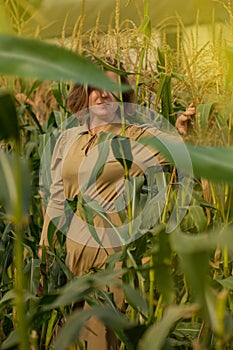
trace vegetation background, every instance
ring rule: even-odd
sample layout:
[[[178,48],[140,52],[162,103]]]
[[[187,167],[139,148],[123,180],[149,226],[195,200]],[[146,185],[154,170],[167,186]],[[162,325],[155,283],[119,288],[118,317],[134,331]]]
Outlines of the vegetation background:
[[[211,19],[211,37],[205,43],[200,36],[199,11],[192,31],[188,31],[183,21],[178,15],[172,17],[174,45],[169,45],[170,17],[153,27],[151,20],[148,1],[144,0],[139,24],[130,19],[121,20],[121,1],[116,0],[113,14],[106,30],[101,29],[101,16],[97,16],[95,27],[85,30],[85,1],[82,2],[82,11],[74,24],[71,32],[67,30],[68,16],[64,22],[56,44],[47,43],[41,36],[39,24],[32,38],[23,32],[31,18],[42,24],[41,2],[9,0],[0,2],[0,86],[0,133],[1,141],[0,164],[1,201],[0,212],[0,339],[1,349],[74,349],[79,340],[80,331],[89,317],[95,315],[116,333],[121,341],[121,349],[218,349],[233,349],[232,292],[233,288],[232,265],[233,175],[232,126],[232,79],[233,67],[232,26],[233,10],[231,1],[219,2],[227,15],[228,37],[217,21],[214,12]],[[124,62],[136,91],[137,104],[159,112],[172,123],[179,112],[185,109],[191,101],[196,105],[197,114],[191,125],[186,141],[193,167],[194,176],[192,198],[183,219],[173,232],[167,235],[167,227],[171,213],[177,209],[177,188],[171,185],[174,181],[174,171],[167,173],[165,180],[168,186],[166,202],[160,219],[152,227],[151,222],[156,207],[152,195],[149,200],[147,215],[141,217],[140,229],[143,234],[141,238],[124,247],[123,252],[110,257],[106,269],[77,278],[73,276],[64,264],[65,253],[63,237],[58,232],[58,242],[55,247],[51,244],[48,262],[44,253],[41,260],[37,255],[38,244],[43,220],[43,208],[39,186],[40,160],[46,143],[56,130],[61,131],[65,126],[68,118],[72,118],[65,108],[65,99],[72,81],[82,81],[111,90],[113,86],[102,73],[85,57],[91,54],[100,59],[108,55]],[[126,315],[121,314],[111,301],[110,293],[103,289],[107,279],[109,286],[118,285],[123,289],[128,305]],[[145,199],[145,194],[139,184],[134,184],[138,206],[135,211],[140,212]],[[85,298],[92,308],[80,312],[72,311],[73,305]],[[123,271],[115,271],[114,266],[117,261],[122,261]],[[182,167],[182,154],[174,144],[174,149]],[[49,238],[51,243],[56,230],[50,225]],[[161,147],[154,141],[150,141],[153,147]],[[123,280],[119,282],[118,274],[123,274]],[[138,2],[128,1],[131,6]]]

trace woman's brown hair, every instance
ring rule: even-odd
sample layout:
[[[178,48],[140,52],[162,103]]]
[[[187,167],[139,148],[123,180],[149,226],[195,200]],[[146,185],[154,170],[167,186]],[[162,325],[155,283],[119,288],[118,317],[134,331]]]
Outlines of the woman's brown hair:
[[[88,108],[88,104],[89,96],[91,90],[90,87],[76,83],[75,82],[70,92],[67,97],[66,104],[66,109],[73,114],[75,114],[80,111],[85,109]],[[123,102],[128,103],[134,103],[135,101],[135,94],[133,89],[132,88],[122,93],[122,96]],[[106,63],[114,68],[119,68],[120,70],[125,72],[125,68],[124,68],[122,63],[120,63],[120,68],[116,59],[112,60],[112,59],[107,57],[104,60]],[[121,81],[122,84],[126,85],[130,85],[127,75],[120,75]],[[102,69],[107,70],[106,68],[102,66]]]

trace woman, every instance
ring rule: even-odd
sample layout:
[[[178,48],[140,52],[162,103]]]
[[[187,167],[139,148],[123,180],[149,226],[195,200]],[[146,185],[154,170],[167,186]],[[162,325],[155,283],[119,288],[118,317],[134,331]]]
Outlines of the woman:
[[[126,198],[130,178],[145,178],[146,169],[153,167],[159,168],[167,163],[166,159],[157,151],[142,146],[140,142],[144,137],[153,135],[162,139],[166,134],[156,128],[146,125],[141,126],[125,123],[124,118],[133,113],[134,91],[130,90],[122,94],[123,106],[117,102],[121,97],[93,87],[86,87],[75,83],[67,99],[67,108],[80,119],[83,125],[78,127],[68,129],[61,134],[54,149],[51,167],[52,184],[50,188],[50,198],[47,208],[41,237],[40,245],[49,246],[47,237],[48,225],[53,218],[60,217],[64,214],[64,205],[67,199],[72,200],[77,199],[75,212],[69,224],[65,226],[66,234],[66,264],[75,276],[79,276],[92,270],[104,268],[108,256],[122,249],[122,246],[132,240],[132,231],[138,224],[137,218],[134,217],[130,207],[130,189],[128,192],[129,198]],[[86,341],[88,350],[105,349],[119,349],[119,344],[114,335],[97,320],[92,318],[81,337]],[[194,114],[195,110],[192,105],[178,120],[177,127],[184,133],[189,116]],[[115,289],[114,302],[121,311],[124,307],[124,297],[121,291]],[[119,84],[119,75],[110,70],[105,73],[113,81]],[[128,79],[125,75],[120,75],[121,84],[129,84]],[[126,156],[118,156],[121,149]],[[109,62],[116,67],[116,62]]]

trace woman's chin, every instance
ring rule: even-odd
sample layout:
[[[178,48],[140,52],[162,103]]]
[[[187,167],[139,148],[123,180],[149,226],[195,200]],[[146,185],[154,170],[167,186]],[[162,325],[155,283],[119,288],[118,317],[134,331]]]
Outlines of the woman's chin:
[[[101,105],[96,105],[91,107],[90,110],[90,116],[96,118],[103,120],[107,120],[105,121],[108,122],[114,120],[116,116],[116,108],[110,104],[99,104]]]

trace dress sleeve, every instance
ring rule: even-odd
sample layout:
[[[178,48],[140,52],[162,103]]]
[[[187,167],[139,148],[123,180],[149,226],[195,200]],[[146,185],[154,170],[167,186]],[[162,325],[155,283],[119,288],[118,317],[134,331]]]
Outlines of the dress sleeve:
[[[178,134],[165,132],[154,126],[146,125],[145,125],[141,134],[139,138],[137,139],[141,139],[149,137],[154,137],[158,139],[166,144],[166,140],[168,141],[178,143],[176,142],[181,142],[181,138]],[[153,153],[160,165],[169,165],[169,162],[167,158],[161,153],[157,150],[151,146],[147,146]]]
[[[50,188],[50,198],[46,210],[42,231],[40,242],[40,246],[41,245],[49,246],[47,234],[48,234],[48,227],[50,222],[53,218],[62,216],[64,213],[64,208],[65,198],[63,186],[62,173],[62,169],[63,153],[65,141],[65,133],[62,133],[59,137],[55,145],[52,157],[50,169],[52,182]]]

